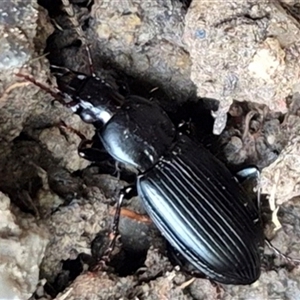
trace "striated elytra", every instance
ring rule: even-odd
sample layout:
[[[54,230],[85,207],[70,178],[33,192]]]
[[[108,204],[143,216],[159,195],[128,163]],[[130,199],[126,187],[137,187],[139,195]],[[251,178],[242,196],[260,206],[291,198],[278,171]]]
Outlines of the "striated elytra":
[[[225,166],[201,145],[191,140],[188,136],[178,133],[174,125],[160,106],[138,96],[123,97],[108,83],[96,77],[75,73],[69,85],[63,85],[68,99],[72,98],[72,108],[84,121],[95,125],[99,138],[107,152],[117,161],[138,171],[137,189],[148,213],[163,235],[175,249],[199,271],[211,279],[224,284],[250,284],[259,279],[264,242],[264,235],[258,209]]]
[[[264,236],[257,209],[227,169],[204,148],[194,143],[187,137],[182,136],[178,140],[173,150],[167,155],[146,174],[139,177],[138,184],[139,194],[142,198],[148,213],[169,242],[197,269],[213,280],[226,284],[251,284],[259,278],[261,267],[261,257],[263,252]]]

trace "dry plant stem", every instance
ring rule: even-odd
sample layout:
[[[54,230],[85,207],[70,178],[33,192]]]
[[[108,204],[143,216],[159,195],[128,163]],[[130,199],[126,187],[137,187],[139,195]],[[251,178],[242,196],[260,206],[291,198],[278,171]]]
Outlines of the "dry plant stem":
[[[183,290],[184,289],[191,285],[195,280],[197,278],[194,277],[190,279],[189,280],[182,283],[179,287],[179,288]]]
[[[250,123],[251,120],[256,113],[256,112],[252,110],[248,112],[245,118],[245,128],[242,136],[242,140],[244,140],[248,134],[249,133]]]

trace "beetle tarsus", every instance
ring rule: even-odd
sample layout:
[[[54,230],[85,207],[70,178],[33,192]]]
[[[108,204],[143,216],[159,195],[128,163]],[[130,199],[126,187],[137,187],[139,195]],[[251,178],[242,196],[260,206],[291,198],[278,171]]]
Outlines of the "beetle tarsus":
[[[287,255],[283,253],[277,248],[267,239],[265,239],[265,242],[268,247],[273,251],[276,256],[277,256],[281,259],[291,264],[295,265],[299,265],[300,263],[300,259],[293,258],[288,255]]]

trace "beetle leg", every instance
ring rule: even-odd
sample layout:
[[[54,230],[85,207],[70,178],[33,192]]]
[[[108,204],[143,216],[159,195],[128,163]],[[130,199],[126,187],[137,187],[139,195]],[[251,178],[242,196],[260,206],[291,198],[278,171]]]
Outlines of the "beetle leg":
[[[118,227],[119,225],[120,217],[121,213],[121,209],[123,202],[124,199],[128,199],[132,197],[132,193],[134,190],[132,186],[128,186],[128,187],[123,188],[120,192],[119,198],[117,202],[117,206],[115,212],[113,221],[112,232],[114,238],[112,240],[109,247],[108,246],[108,251],[112,251],[114,247],[117,237],[119,233]]]
[[[257,167],[253,166],[252,166],[245,168],[241,170],[236,173],[236,177],[241,184],[245,181],[252,179],[254,179],[259,180],[260,174],[260,173]]]
[[[82,140],[78,148],[78,152],[80,157],[81,157],[92,162],[99,163],[107,160],[111,158],[109,154],[103,149],[97,147],[93,147],[95,141],[86,139],[84,140]],[[91,145],[91,147],[87,147],[90,145]]]
[[[235,176],[238,181],[243,187],[247,192],[249,195],[253,194],[253,191],[256,190],[255,199],[256,205],[258,209],[259,213],[260,213],[261,202],[261,198],[260,177],[260,173],[259,169],[255,166],[249,166],[251,167],[244,168],[237,172]]]
[[[94,145],[96,143],[94,140],[90,140],[86,138],[84,134],[83,134],[78,130],[70,126],[66,125],[64,121],[61,120],[59,124],[60,128],[64,128],[77,135],[81,140],[81,141],[78,147],[78,152],[79,156],[89,161],[97,163],[102,162],[109,159],[110,155],[100,146],[99,147]]]
[[[70,131],[70,132],[74,133],[83,141],[87,140],[87,139],[84,134],[83,134],[78,130],[72,127],[67,125],[63,120],[60,120],[59,124],[58,125],[60,128],[64,128]]]
[[[300,259],[296,259],[289,256],[281,252],[279,249],[272,245],[272,243],[266,238],[265,237],[265,242],[268,247],[274,252],[274,254],[288,263],[295,265],[299,265],[300,263]]]
[[[123,188],[120,192],[119,198],[117,202],[117,205],[114,217],[112,229],[112,232],[114,236],[114,239],[112,239],[111,244],[109,248],[111,248],[113,249],[115,242],[119,232],[118,229],[120,217],[121,208],[123,203],[124,198],[129,198],[133,190],[133,188],[132,186],[128,186],[128,187]]]
[[[131,182],[136,181],[133,178],[133,173],[129,172],[129,173],[124,170],[120,167],[120,163],[114,160],[105,149],[101,141],[98,136],[97,132],[91,140],[86,138],[84,134],[72,127],[65,124],[65,122],[61,120],[59,124],[60,128],[64,128],[76,134],[81,140],[81,141],[78,147],[78,152],[79,156],[91,162],[98,164],[105,162],[109,162],[109,173],[117,177],[117,179],[122,179]],[[129,199],[137,195],[136,189],[131,184],[131,192],[125,193],[125,198]]]
[[[117,206],[114,215],[113,223],[112,227],[112,231],[110,235],[110,240],[109,244],[105,253],[102,257],[97,263],[95,267],[94,266],[93,271],[96,271],[103,270],[103,266],[104,268],[110,260],[111,258],[112,251],[113,251],[119,236],[119,230],[118,230],[121,211],[121,209],[123,202],[124,198],[128,197],[132,191],[132,187],[130,186],[121,190],[120,193],[117,203]]]

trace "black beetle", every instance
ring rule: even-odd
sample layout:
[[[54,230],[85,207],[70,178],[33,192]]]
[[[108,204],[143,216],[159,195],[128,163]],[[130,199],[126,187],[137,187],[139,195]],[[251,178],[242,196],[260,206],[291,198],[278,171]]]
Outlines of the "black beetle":
[[[109,83],[94,75],[90,76],[73,72],[68,72],[59,78],[60,97],[63,103],[68,106],[86,122],[94,125],[99,138],[107,152],[116,160],[137,171],[137,190],[149,215],[161,232],[173,247],[196,269],[214,281],[226,284],[250,284],[259,279],[264,245],[264,235],[259,210],[227,168],[207,150],[201,145],[191,140],[188,136],[178,132],[166,113],[159,105],[138,96],[124,97]],[[30,77],[19,75],[34,82]]]

